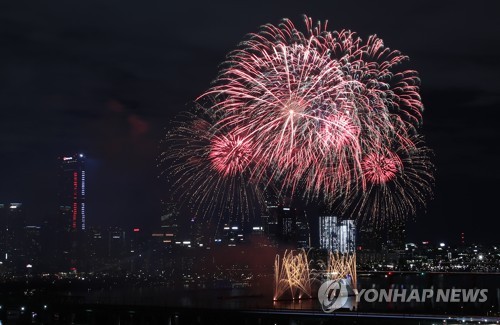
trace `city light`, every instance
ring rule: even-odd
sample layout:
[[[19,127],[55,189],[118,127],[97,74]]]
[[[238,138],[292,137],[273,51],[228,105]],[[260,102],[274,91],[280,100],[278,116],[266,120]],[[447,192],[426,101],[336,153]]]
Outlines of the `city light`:
[[[11,1],[0,4],[0,98],[1,120],[0,179],[0,324],[254,324],[265,325],[362,324],[441,325],[500,323],[500,245],[498,207],[500,161],[500,1],[394,1],[386,4],[373,1],[248,1],[243,4],[227,1],[94,1]]]
[[[388,6],[343,3],[333,11],[326,2],[311,12],[332,13],[332,24],[305,16],[299,24],[287,18],[268,22],[262,19],[285,12],[298,18],[290,2],[285,7],[253,2],[244,10],[236,6],[203,4],[201,14],[184,8],[198,6],[182,1],[161,11],[123,5],[110,8],[57,6],[57,15],[37,9],[38,19],[30,19],[35,9],[13,1],[2,10],[11,28],[5,29],[6,50],[2,59],[0,101],[5,111],[1,177],[0,236],[0,323],[110,323],[220,324],[407,323],[476,324],[500,322],[499,295],[500,255],[496,223],[497,150],[498,92],[489,91],[500,83],[495,33],[490,21],[495,11],[473,16],[481,5],[426,10],[415,4]],[[450,26],[446,16],[462,18],[459,26]],[[430,84],[421,86],[419,70],[425,71]],[[398,46],[418,54],[415,63]],[[106,9],[89,23],[84,19],[100,9]],[[227,45],[236,44],[225,57],[218,53]],[[237,41],[233,40],[251,26],[254,31]],[[343,27],[360,27],[360,34]],[[437,158],[426,142],[436,147]]]

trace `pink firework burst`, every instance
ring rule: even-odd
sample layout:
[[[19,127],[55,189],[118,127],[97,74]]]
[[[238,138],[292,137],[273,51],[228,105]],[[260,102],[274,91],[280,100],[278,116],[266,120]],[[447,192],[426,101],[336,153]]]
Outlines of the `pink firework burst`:
[[[229,132],[228,134],[215,135],[211,141],[209,157],[215,169],[224,176],[234,176],[243,173],[252,160],[252,156],[253,154],[251,144],[249,140]]]
[[[255,53],[256,46],[249,46],[248,51],[244,50],[235,52],[229,68],[223,72],[219,78],[220,85],[216,86],[204,95],[215,95],[213,109],[220,112],[225,117],[217,124],[223,127],[235,127],[252,138],[255,145],[255,156],[265,158],[260,160],[259,171],[273,169],[272,173],[282,185],[294,188],[305,177],[315,185],[307,188],[305,195],[315,196],[320,189],[326,187],[330,189],[336,187],[341,178],[333,178],[328,175],[317,171],[326,165],[338,164],[338,170],[350,170],[353,166],[341,165],[347,163],[346,155],[350,160],[359,158],[358,132],[349,114],[357,120],[355,104],[364,100],[356,90],[358,82],[344,78],[338,62],[330,59],[327,51],[317,51],[313,40],[305,41],[300,44],[278,44],[272,47],[261,46],[260,52]],[[350,100],[357,96],[361,97],[356,101]],[[322,140],[326,146],[318,147]],[[352,146],[343,145],[350,141]]]
[[[288,18],[278,25],[265,25],[258,33],[252,34],[229,55],[212,87],[198,98],[200,104],[203,100],[204,114],[211,116],[199,131],[195,125],[176,129],[169,138],[174,149],[166,156],[180,162],[169,169],[171,175],[182,179],[187,192],[201,196],[200,203],[208,200],[210,191],[225,193],[226,201],[242,201],[240,188],[247,186],[260,187],[273,186],[287,193],[295,193],[309,200],[323,199],[328,206],[342,206],[341,211],[364,219],[366,215],[383,220],[390,215],[398,217],[415,213],[417,205],[425,206],[425,200],[431,192],[433,164],[428,159],[429,150],[425,148],[417,131],[421,124],[423,107],[419,93],[419,80],[416,71],[401,69],[408,57],[386,47],[381,39],[371,35],[365,42],[352,31],[328,31],[327,24],[315,23],[306,16],[305,31],[298,30]],[[186,144],[181,149],[175,141]],[[180,160],[189,162],[183,165]]]
[[[169,178],[170,186],[179,197],[181,202],[197,215],[208,218],[218,214],[219,220],[226,215],[237,216],[242,219],[250,217],[263,202],[262,187],[252,179],[249,165],[253,162],[251,146],[245,139],[228,131],[224,131],[213,127],[218,119],[215,113],[205,110],[198,110],[193,114],[185,114],[166,136],[164,143],[167,149],[163,152],[160,162]]]
[[[384,222],[401,221],[406,217],[417,213],[418,208],[425,208],[427,200],[432,197],[433,178],[434,166],[429,158],[431,151],[424,145],[421,136],[412,136],[413,146],[402,145],[395,140],[391,143],[394,151],[386,149],[378,153],[369,153],[363,161],[367,183],[365,188],[357,192],[351,192],[336,199],[342,213],[356,217],[360,223],[365,221],[378,227],[383,227]]]
[[[403,165],[401,159],[395,154],[391,152],[383,153],[375,153],[377,152],[368,154],[363,160],[362,163],[362,167],[364,176],[367,181],[373,184],[383,184],[388,182],[395,178],[397,174],[401,171]]]

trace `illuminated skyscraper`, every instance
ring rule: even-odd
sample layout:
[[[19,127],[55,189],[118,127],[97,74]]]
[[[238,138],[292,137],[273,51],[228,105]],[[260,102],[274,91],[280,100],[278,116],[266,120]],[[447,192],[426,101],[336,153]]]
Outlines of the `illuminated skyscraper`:
[[[340,253],[354,253],[356,248],[356,229],[353,220],[344,220],[340,223],[339,230],[339,245],[338,249]]]
[[[353,220],[342,220],[339,224],[337,216],[319,216],[319,228],[320,248],[330,251],[336,251],[340,253],[351,253],[355,252],[356,244],[356,229]]]
[[[68,229],[75,231],[85,230],[86,224],[86,208],[85,203],[86,199],[86,186],[85,163],[85,158],[83,154],[77,154],[70,156],[64,156],[59,158],[60,162],[59,179],[59,211],[61,216],[65,219],[64,222]]]
[[[339,234],[338,233],[339,230],[336,216],[319,216],[319,233],[320,245],[319,245],[321,249],[325,249],[329,251],[338,251],[339,247],[338,238]]]

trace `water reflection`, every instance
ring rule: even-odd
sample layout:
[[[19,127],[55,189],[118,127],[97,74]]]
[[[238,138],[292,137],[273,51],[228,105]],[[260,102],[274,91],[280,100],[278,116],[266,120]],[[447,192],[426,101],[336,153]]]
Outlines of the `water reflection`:
[[[499,303],[500,299],[500,279],[499,275],[477,274],[393,274],[389,276],[377,274],[367,277],[358,277],[358,290],[367,289],[405,289],[409,290],[414,289],[451,289],[455,288],[466,289],[488,289],[488,300],[483,303],[446,303],[436,301],[435,297],[424,302],[368,302],[363,300],[356,302],[356,297],[350,297],[344,309],[345,311],[415,313],[455,315],[477,315],[494,316],[500,313]],[[224,289],[175,290],[164,287],[139,287],[117,288],[106,291],[91,292],[86,297],[86,302],[95,303],[157,305],[199,308],[250,309],[277,309],[310,310],[321,311],[321,306],[316,297],[309,299],[273,301],[273,288],[272,281],[248,288]],[[312,293],[318,292],[316,287]]]

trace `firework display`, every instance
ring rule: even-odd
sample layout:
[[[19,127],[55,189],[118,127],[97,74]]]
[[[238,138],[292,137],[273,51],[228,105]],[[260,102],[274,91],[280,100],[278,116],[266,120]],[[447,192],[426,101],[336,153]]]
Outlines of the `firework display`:
[[[356,254],[343,254],[336,252],[329,251],[327,263],[322,265],[323,269],[322,270],[326,276],[328,280],[333,280],[348,279],[349,281],[349,285],[354,289],[358,288],[357,287],[356,256]]]
[[[249,165],[253,162],[250,141],[229,130],[213,129],[216,118],[214,112],[207,110],[199,111],[195,114],[187,113],[181,117],[183,121],[177,122],[168,134],[165,141],[168,150],[161,156],[169,162],[169,167],[166,171],[172,187],[179,196],[180,201],[203,211],[198,211],[209,215],[216,214],[225,214],[247,216],[252,209],[263,201],[261,186],[252,180]]]
[[[430,195],[433,182],[433,166],[429,158],[430,150],[426,148],[418,131],[421,125],[423,107],[419,93],[419,81],[417,72],[399,68],[408,57],[384,46],[382,40],[372,35],[365,42],[352,31],[328,31],[327,24],[313,23],[311,18],[305,17],[305,31],[300,31],[288,18],[278,25],[264,25],[258,33],[251,34],[229,55],[212,87],[198,98],[201,112],[172,130],[167,136],[168,148],[162,158],[169,163],[167,170],[183,193],[210,210],[217,205],[232,206],[238,201],[240,215],[246,215],[251,208],[249,197],[259,198],[262,189],[271,186],[279,191],[302,197],[307,201],[322,201],[328,206],[362,220],[368,220],[377,223],[394,218],[402,218],[416,213],[418,207],[424,207]]]
[[[290,299],[294,299],[311,298],[311,285],[314,280],[309,265],[309,260],[306,251],[302,249],[296,252],[292,250],[290,251],[285,251],[280,264],[280,255],[276,256],[275,261],[274,276],[275,274],[274,285],[274,300],[278,300],[288,293]]]
[[[326,263],[322,261],[315,261],[320,268],[316,269],[311,269],[310,264],[315,262],[309,258],[308,253],[303,249],[296,251],[290,250],[285,251],[282,258],[277,254],[275,258],[274,275],[274,300],[311,298],[311,289],[312,285],[319,282],[323,282],[325,278],[328,280],[347,280],[349,285],[357,293],[356,254],[342,254],[338,252],[329,251]]]

